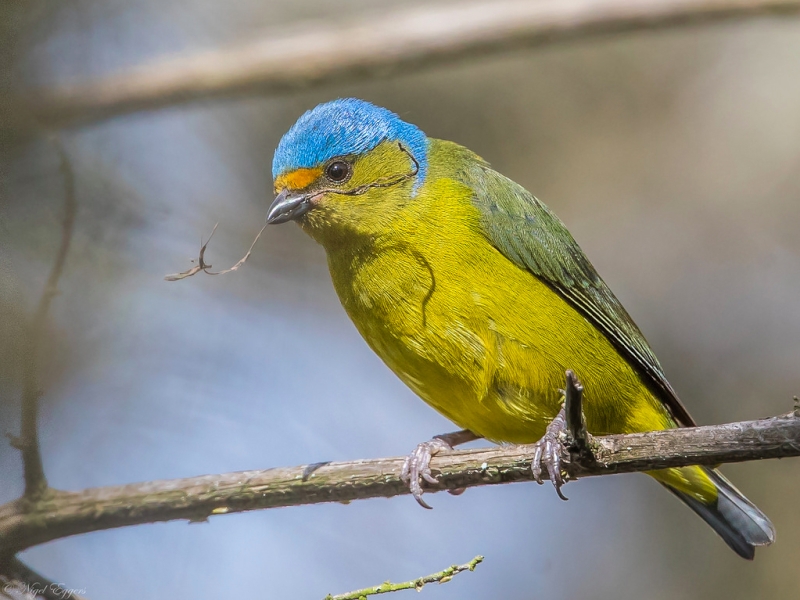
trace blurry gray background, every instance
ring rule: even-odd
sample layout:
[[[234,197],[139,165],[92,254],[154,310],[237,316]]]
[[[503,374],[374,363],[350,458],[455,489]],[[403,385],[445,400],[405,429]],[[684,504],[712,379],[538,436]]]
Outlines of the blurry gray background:
[[[49,323],[41,423],[45,467],[52,486],[67,489],[331,460],[404,455],[419,442],[454,428],[402,385],[364,345],[332,291],[322,250],[293,226],[268,228],[247,265],[233,274],[166,283],[163,275],[185,269],[216,221],[221,223],[206,257],[218,268],[232,264],[247,250],[271,200],[271,159],[280,137],[303,111],[331,98],[354,95],[388,107],[432,136],[462,142],[541,198],[558,213],[648,337],[674,386],[700,423],[728,422],[787,412],[800,381],[800,21],[786,18],[591,39],[490,57],[372,82],[336,85],[278,97],[223,101],[129,116],[63,134],[74,164],[80,206],[74,243]],[[424,588],[425,599],[796,598],[800,587],[800,461],[790,460],[727,466],[723,471],[774,520],[779,538],[750,565],[737,557],[698,519],[646,476],[610,476],[568,485],[569,503],[560,502],[551,488],[517,484],[430,496],[434,511],[422,511],[410,497],[264,511],[213,518],[207,524],[168,523],[95,533],[45,544],[21,555],[30,565],[92,598],[315,598],[385,581],[411,579],[483,553],[485,564],[445,585]],[[201,0],[85,0],[66,3],[0,3],[0,65],[3,93],[28,85],[87,79],[173,53],[213,48],[306,18],[337,20],[398,7],[398,2],[265,0],[218,3]],[[0,430],[19,431],[19,340],[23,315],[32,312],[59,241],[63,191],[56,154],[45,141],[5,138],[0,145]],[[0,502],[22,492],[20,456],[3,442],[0,446]]]

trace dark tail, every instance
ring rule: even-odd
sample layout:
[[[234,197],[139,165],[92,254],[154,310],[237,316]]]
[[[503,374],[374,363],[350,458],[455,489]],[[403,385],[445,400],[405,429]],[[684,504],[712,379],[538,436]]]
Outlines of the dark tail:
[[[768,518],[726,479],[718,471],[708,468],[702,468],[717,489],[717,499],[715,503],[707,504],[690,495],[667,486],[666,487],[707,522],[738,555],[749,560],[753,560],[756,546],[771,544],[775,538],[774,527]]]

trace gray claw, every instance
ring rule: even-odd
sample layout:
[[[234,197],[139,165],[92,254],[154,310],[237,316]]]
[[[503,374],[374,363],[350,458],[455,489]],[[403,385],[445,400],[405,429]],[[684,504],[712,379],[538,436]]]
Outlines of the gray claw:
[[[535,445],[535,450],[531,468],[534,480],[542,485],[542,463],[546,467],[551,481],[559,497],[565,501],[569,499],[562,493],[561,488],[564,484],[561,467],[562,459],[562,452],[567,453],[560,439],[560,435],[566,428],[566,422],[563,408],[547,428],[545,434]]]
[[[419,444],[415,449],[405,460],[401,472],[400,478],[408,484],[411,493],[420,506],[427,509],[432,509],[422,498],[424,492],[421,486],[422,480],[432,485],[437,485],[438,481],[433,475],[430,468],[430,462],[432,457],[442,451],[453,450],[452,446],[443,440],[438,438],[433,439]]]
[[[538,484],[542,485],[543,483],[541,476],[542,472],[541,463],[542,454],[543,450],[541,440],[536,444],[535,449],[536,447],[534,456],[532,460],[532,471],[534,479]]]

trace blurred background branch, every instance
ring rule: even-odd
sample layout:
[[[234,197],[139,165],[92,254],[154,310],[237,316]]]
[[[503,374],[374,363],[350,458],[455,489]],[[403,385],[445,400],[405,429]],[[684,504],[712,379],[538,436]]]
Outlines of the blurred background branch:
[[[260,39],[221,49],[165,59],[96,81],[67,84],[53,88],[23,91],[0,124],[8,126],[10,121],[28,122],[27,116],[45,127],[60,127],[92,122],[118,115],[212,98],[294,90],[333,81],[370,78],[484,54],[593,35],[691,24],[741,17],[770,14],[794,14],[800,11],[800,0],[571,0],[509,0],[408,8],[356,20],[347,25],[313,23],[265,33]]]
[[[42,495],[47,489],[47,482],[43,467],[37,428],[39,399],[41,392],[38,381],[38,368],[40,356],[45,339],[47,317],[51,302],[58,293],[58,282],[62,275],[72,238],[77,206],[74,174],[70,160],[60,141],[54,136],[51,141],[58,153],[60,161],[60,171],[63,178],[64,190],[64,210],[60,245],[34,314],[31,319],[23,364],[23,376],[21,432],[19,437],[12,439],[12,444],[21,451],[23,461],[26,498],[34,499]]]
[[[211,516],[260,509],[395,496],[409,493],[408,486],[399,478],[404,458],[362,460],[224,474],[84,490],[78,493],[53,491],[40,502],[15,501],[0,507],[0,555],[9,555],[30,547],[67,536],[132,525],[182,519],[200,523]],[[636,472],[698,464],[709,465],[800,455],[800,417],[795,410],[787,415],[760,420],[722,425],[667,430],[638,434],[595,437],[592,442],[593,460],[581,461],[576,457],[564,468],[569,478]],[[430,465],[439,475],[439,488],[427,486],[428,492],[513,482],[532,479],[530,464],[532,449],[526,445],[443,453],[434,457]]]
[[[48,485],[44,470],[40,446],[38,429],[39,399],[41,395],[39,366],[47,336],[48,313],[53,299],[58,293],[58,284],[63,273],[72,240],[78,206],[75,191],[75,176],[71,160],[58,137],[51,136],[49,141],[58,154],[60,174],[62,178],[64,201],[60,244],[34,313],[29,320],[24,350],[22,377],[21,421],[20,436],[10,436],[12,445],[21,452],[25,486],[23,495],[18,502],[22,505],[34,505],[48,494]],[[41,597],[46,599],[81,600],[72,591],[42,576],[15,557],[4,555],[0,565],[0,580],[3,584],[3,593],[16,591],[27,597]]]

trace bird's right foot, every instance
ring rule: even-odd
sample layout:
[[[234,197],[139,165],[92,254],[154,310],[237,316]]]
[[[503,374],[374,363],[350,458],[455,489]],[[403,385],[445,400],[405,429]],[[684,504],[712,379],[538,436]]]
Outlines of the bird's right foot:
[[[409,485],[410,492],[421,507],[428,509],[432,508],[423,499],[422,480],[432,485],[438,485],[438,481],[433,475],[430,468],[431,458],[441,452],[453,450],[455,446],[481,438],[467,429],[460,431],[436,436],[428,441],[418,444],[414,451],[405,460],[401,472],[400,478]],[[450,493],[461,494],[463,490],[452,490]]]

